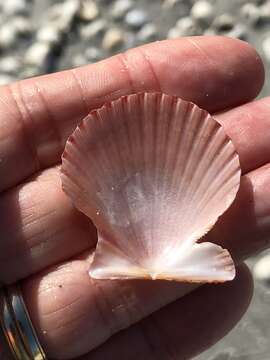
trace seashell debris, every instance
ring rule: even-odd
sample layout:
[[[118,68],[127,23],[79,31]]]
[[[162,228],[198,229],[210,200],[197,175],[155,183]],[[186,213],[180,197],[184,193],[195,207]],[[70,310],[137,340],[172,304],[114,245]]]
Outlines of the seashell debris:
[[[111,9],[110,14],[114,19],[118,20],[124,17],[126,14],[133,6],[134,5],[133,0],[118,0],[116,1],[115,1]]]
[[[49,43],[37,42],[31,45],[27,50],[24,57],[24,61],[26,65],[40,66],[40,67],[44,66],[48,59],[49,55],[51,51],[51,46]]]
[[[118,28],[110,28],[105,34],[102,41],[102,46],[104,50],[110,51],[119,49],[119,47],[123,44],[125,40],[125,37],[122,30]]]
[[[78,13],[78,17],[82,20],[87,21],[91,21],[98,17],[99,13],[99,9],[95,1],[89,0],[82,0],[80,3],[80,8]]]
[[[13,75],[17,73],[20,68],[21,64],[19,59],[13,56],[5,56],[0,59],[0,72],[2,72],[7,74],[11,74]]]
[[[77,208],[91,218],[98,230],[98,242],[89,273],[92,278],[101,279],[162,279],[186,282],[222,282],[233,279],[235,275],[234,263],[228,251],[213,243],[207,242],[197,243],[214,225],[220,216],[226,211],[233,201],[239,188],[240,176],[239,158],[232,143],[220,125],[206,112],[194,104],[173,96],[157,93],[140,93],[122,97],[90,113],[80,124],[68,140],[62,158],[61,178],[64,190]]]
[[[270,63],[270,33],[267,33],[265,37],[262,42],[262,48],[264,55],[264,56],[268,63],[269,61]]]
[[[137,39],[141,42],[143,43],[156,40],[157,38],[157,30],[156,26],[152,23],[147,23],[149,24],[144,25],[137,34]]]
[[[195,21],[199,22],[201,24],[210,25],[214,17],[214,9],[213,5],[209,2],[205,0],[198,0],[200,1],[196,1],[191,10],[191,15]]]
[[[255,265],[253,271],[254,277],[261,282],[266,285],[270,286],[270,252],[259,259],[257,263]]]
[[[96,37],[103,34],[106,31],[107,25],[106,21],[103,19],[98,19],[86,25],[83,25],[80,29],[80,36],[85,40],[92,40]]]
[[[168,38],[172,38],[170,39],[177,38],[183,36],[191,36],[200,34],[201,30],[200,28],[193,18],[186,16],[188,17],[183,17],[178,20],[175,25],[175,27],[171,28],[168,32]]]
[[[234,26],[236,21],[232,14],[227,13],[223,13],[223,14],[215,18],[215,19],[212,24],[212,27],[218,31],[219,32],[224,32],[232,30]]]
[[[139,9],[132,9],[126,14],[125,19],[126,24],[133,28],[137,29],[143,26],[147,21],[147,16],[145,12],[143,10]]]

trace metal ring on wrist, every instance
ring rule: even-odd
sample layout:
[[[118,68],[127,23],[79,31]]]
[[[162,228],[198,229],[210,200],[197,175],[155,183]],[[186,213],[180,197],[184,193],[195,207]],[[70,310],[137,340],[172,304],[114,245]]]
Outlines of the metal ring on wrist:
[[[13,285],[0,290],[0,320],[4,334],[6,338],[11,351],[15,360],[46,360],[46,356],[39,342],[37,335],[33,326],[23,299],[19,285]]]

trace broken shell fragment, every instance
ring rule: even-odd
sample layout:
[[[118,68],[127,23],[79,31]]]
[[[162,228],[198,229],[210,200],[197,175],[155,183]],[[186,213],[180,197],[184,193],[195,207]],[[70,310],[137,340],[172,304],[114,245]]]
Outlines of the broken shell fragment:
[[[98,243],[90,269],[90,276],[99,279],[127,279],[136,278],[173,280],[187,282],[221,282],[234,279],[235,273],[234,263],[228,251],[219,246],[209,242],[197,243],[200,238],[208,232],[233,201],[239,188],[240,176],[239,158],[232,143],[220,125],[206,112],[194,104],[169,95],[157,93],[141,93],[122,97],[90,113],[80,124],[68,140],[62,157],[63,161],[61,173],[63,188],[78,209],[90,217],[98,229]]]

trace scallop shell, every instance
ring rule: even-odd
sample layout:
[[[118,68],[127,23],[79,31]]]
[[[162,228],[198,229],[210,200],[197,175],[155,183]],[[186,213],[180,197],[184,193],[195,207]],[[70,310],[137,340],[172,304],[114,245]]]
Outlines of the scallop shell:
[[[172,96],[158,93],[141,93],[122,97],[90,113],[81,123],[68,140],[62,158],[63,162],[61,173],[63,188],[78,209],[91,218],[98,230],[98,243],[90,269],[90,276],[99,279],[116,279],[139,278],[175,280],[186,282],[221,282],[234,279],[235,274],[234,263],[228,251],[215,244],[207,242],[197,243],[199,239],[211,229],[218,219],[231,204],[235,197],[239,187],[240,171],[239,159],[232,143],[220,125],[206,112],[194,104]]]

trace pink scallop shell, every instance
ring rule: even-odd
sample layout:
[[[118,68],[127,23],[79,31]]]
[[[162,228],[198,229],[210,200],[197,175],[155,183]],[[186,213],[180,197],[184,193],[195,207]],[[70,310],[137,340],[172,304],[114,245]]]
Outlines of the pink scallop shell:
[[[240,168],[238,156],[232,143],[220,125],[206,112],[194,104],[169,95],[157,93],[142,93],[122,97],[89,114],[80,124],[68,140],[62,157],[63,161],[61,175],[64,190],[77,208],[91,218],[98,230],[98,242],[89,274],[96,279],[116,279],[137,278],[164,279],[188,282],[220,282],[233,279],[235,275],[234,263],[228,251],[214,244],[206,242],[198,244],[198,240],[211,229],[218,219],[232,203],[238,190],[240,181]]]

